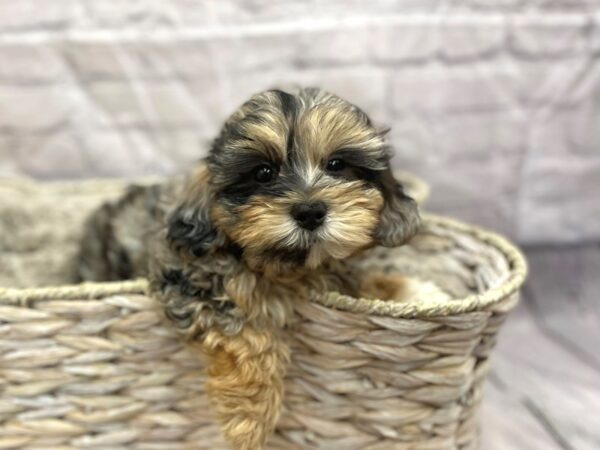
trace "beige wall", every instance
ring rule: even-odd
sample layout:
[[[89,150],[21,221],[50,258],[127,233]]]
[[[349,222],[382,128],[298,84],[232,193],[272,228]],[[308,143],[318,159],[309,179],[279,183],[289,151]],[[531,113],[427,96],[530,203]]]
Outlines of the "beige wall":
[[[484,0],[461,1],[405,0],[346,1],[190,0],[150,1],[4,0],[0,2],[0,174],[25,174],[45,179],[99,176],[130,176],[171,172],[202,155],[225,116],[251,93],[278,85],[321,85],[359,104],[379,122],[392,127],[391,139],[397,151],[395,165],[417,172],[433,185],[430,208],[490,226],[526,243],[592,240],[600,238],[600,9],[600,1]]]

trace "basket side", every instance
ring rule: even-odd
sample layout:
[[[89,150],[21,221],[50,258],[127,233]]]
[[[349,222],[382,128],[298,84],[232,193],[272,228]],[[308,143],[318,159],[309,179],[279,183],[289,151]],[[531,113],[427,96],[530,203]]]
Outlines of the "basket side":
[[[518,299],[518,294],[514,293],[497,303],[504,311],[482,311],[416,319],[376,316],[331,309],[315,303],[306,304],[299,308],[299,322],[293,334],[293,361],[286,386],[286,410],[280,422],[274,442],[283,446],[292,442],[303,448],[351,448],[376,450],[425,448],[435,450],[465,450],[477,448],[479,435],[478,414],[483,395],[483,385],[490,366],[489,359],[501,324]]]
[[[328,307],[356,313],[403,318],[420,318],[444,316],[498,308],[502,309],[501,303],[521,288],[527,276],[528,269],[526,260],[521,251],[506,239],[495,233],[445,217],[425,214],[423,232],[406,247],[390,251],[387,256],[393,256],[408,251],[413,257],[421,252],[420,247],[426,252],[441,250],[446,253],[445,257],[449,264],[449,271],[466,272],[474,272],[473,267],[482,267],[480,277],[472,282],[476,285],[468,295],[456,296],[450,301],[431,299],[423,299],[401,302],[354,298],[335,292],[313,294],[313,301]],[[478,256],[469,258],[469,254]]]
[[[196,352],[191,351],[172,328],[164,325],[156,303],[144,294],[124,292],[137,290],[140,284],[116,285],[111,286],[119,294],[101,296],[87,285],[89,295],[77,296],[74,291],[59,291],[56,299],[48,289],[42,297],[39,292],[23,301],[0,306],[0,442],[0,448],[61,450],[81,448],[134,449],[150,448],[171,450],[201,448],[227,449],[212,418],[208,400],[203,391],[203,365]]]

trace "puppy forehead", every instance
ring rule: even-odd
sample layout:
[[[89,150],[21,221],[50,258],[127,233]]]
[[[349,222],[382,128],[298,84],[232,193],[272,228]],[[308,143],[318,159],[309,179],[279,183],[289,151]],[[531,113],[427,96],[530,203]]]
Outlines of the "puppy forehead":
[[[278,161],[282,161],[286,159],[286,147],[290,124],[282,114],[280,110],[270,105],[263,105],[258,109],[250,112],[240,120],[232,127],[236,136],[231,140],[230,145],[232,151],[243,153],[253,152],[268,159]]]
[[[264,92],[253,97],[232,115],[227,125],[229,130],[228,137],[221,148],[225,155],[217,156],[224,164],[220,164],[221,171],[230,173],[250,169],[261,161],[268,161],[277,165],[288,166],[306,183],[311,183],[318,178],[323,169],[324,162],[338,151],[352,149],[354,161],[367,161],[372,158],[381,159],[385,148],[381,134],[374,129],[367,115],[355,106],[336,96],[320,90],[305,89],[294,95],[278,90]]]

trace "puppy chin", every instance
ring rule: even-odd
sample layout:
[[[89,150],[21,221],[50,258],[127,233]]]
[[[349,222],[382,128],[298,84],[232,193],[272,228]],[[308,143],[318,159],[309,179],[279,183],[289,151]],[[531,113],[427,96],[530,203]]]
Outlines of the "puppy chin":
[[[312,269],[316,269],[326,261],[329,260],[342,260],[348,258],[365,249],[370,245],[366,245],[361,247],[351,246],[343,246],[326,242],[322,242],[315,244],[310,248],[305,261],[305,267]]]
[[[314,233],[309,237],[304,235],[303,245],[297,246],[279,247],[260,250],[249,251],[245,251],[246,258],[252,262],[252,266],[274,269],[285,272],[304,268],[312,270],[319,268],[325,262],[331,260],[341,260],[353,256],[361,251],[374,245],[372,239],[357,239],[361,245],[352,244],[348,242],[343,243],[328,241],[319,238],[318,234]],[[298,234],[305,234],[301,232]]]
[[[322,265],[326,260],[331,259],[339,259],[345,256],[332,256],[328,250],[327,252],[326,244],[322,243],[314,244],[309,251],[305,262],[305,266],[310,269],[315,269]]]
[[[314,243],[310,247],[306,260],[306,266],[310,268],[316,268],[325,261],[331,259],[340,260],[348,258],[362,251],[375,245],[373,237],[374,227],[375,221],[368,221],[368,223],[360,223],[348,221],[339,221],[329,220],[322,229],[316,231],[313,239]]]

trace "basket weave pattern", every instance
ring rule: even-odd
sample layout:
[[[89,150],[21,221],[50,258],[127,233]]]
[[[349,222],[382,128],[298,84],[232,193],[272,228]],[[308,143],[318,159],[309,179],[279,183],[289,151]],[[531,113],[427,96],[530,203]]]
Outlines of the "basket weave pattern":
[[[395,271],[435,281],[456,299],[442,303],[430,301],[400,303],[348,298],[335,293],[315,293],[313,302],[297,305],[297,321],[288,334],[293,348],[293,359],[286,383],[285,406],[276,434],[270,441],[269,449],[300,449],[434,450],[473,449],[477,446],[476,414],[496,334],[517,299],[526,271],[525,261],[513,246],[496,235],[443,218],[427,216],[423,233],[408,246],[399,249],[374,251],[365,262],[365,269]],[[28,289],[0,289],[0,449],[145,449],[149,450],[226,449],[212,420],[208,402],[203,390],[202,364],[163,321],[155,304],[145,293],[145,280],[131,282]]]

